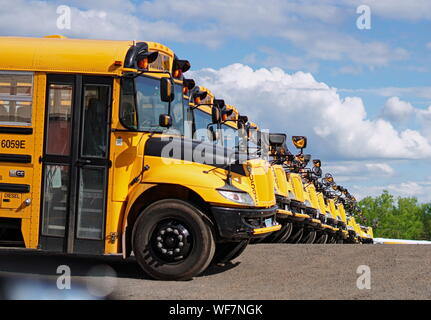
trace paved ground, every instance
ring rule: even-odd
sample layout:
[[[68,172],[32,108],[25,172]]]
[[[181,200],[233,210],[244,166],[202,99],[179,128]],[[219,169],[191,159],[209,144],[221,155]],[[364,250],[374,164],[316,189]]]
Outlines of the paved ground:
[[[71,268],[72,278],[72,290],[82,284],[82,288],[97,288],[99,293],[109,293],[115,287],[112,297],[119,299],[431,299],[431,246],[421,245],[292,245],[274,244],[272,245],[256,245],[248,247],[244,254],[236,260],[234,264],[223,267],[211,267],[202,275],[191,281],[173,282],[153,281],[144,276],[133,259],[125,261],[118,257],[82,257],[23,252],[12,250],[0,250],[0,276],[10,276],[20,279],[27,276],[57,280],[56,272],[58,265],[66,265]],[[357,270],[360,265],[369,266],[371,273],[371,289],[358,290],[357,285]],[[106,277],[100,275],[105,272],[112,276]],[[54,281],[50,287],[56,287]]]

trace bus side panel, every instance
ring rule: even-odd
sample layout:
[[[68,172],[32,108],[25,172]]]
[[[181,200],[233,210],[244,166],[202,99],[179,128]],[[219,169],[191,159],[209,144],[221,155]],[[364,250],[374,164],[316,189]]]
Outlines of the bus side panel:
[[[28,237],[28,246],[26,240],[26,247],[31,248],[37,248],[39,241],[40,222],[42,213],[41,203],[42,191],[42,164],[39,160],[43,155],[45,117],[46,95],[46,74],[42,73],[36,73],[35,80],[35,102],[33,110],[34,114],[33,116],[34,122],[33,129],[34,127],[34,148],[33,152],[34,156],[33,164],[34,168],[32,188],[32,195],[31,216],[28,222],[24,223],[22,231],[25,235],[24,227],[31,231]]]
[[[314,208],[320,210],[316,190],[313,184],[309,184],[306,189],[312,206]]]
[[[143,148],[146,138],[143,133],[136,133],[130,132],[118,131],[111,133],[110,142],[110,159],[112,163],[109,174],[106,224],[105,241],[105,254],[111,254],[120,253],[122,249],[121,240],[121,235],[123,228],[122,222],[130,192],[137,186],[136,182],[132,187],[130,183],[134,178],[139,176],[142,171],[143,159]],[[115,78],[113,89],[112,118],[111,128],[123,128],[119,121],[120,80]]]
[[[25,133],[0,133],[0,154],[1,158],[0,167],[0,182],[1,186],[0,197],[0,218],[12,218],[21,220],[21,231],[26,248],[37,248],[39,223],[40,201],[41,167],[39,160],[42,151],[45,101],[45,87],[46,79],[44,74],[35,72],[33,80],[33,92],[31,106],[31,126],[26,127],[18,126],[6,126],[10,130],[21,129],[33,131]]]
[[[295,173],[290,173],[289,176],[290,179],[292,184],[295,195],[297,200],[301,202],[305,202],[305,194],[301,176]]]

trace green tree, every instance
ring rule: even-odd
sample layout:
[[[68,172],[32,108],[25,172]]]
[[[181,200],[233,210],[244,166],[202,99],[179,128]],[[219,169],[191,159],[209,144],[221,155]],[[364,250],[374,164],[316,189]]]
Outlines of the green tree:
[[[395,198],[385,190],[382,194],[376,197],[367,197],[360,201],[359,205],[362,211],[363,218],[358,220],[363,224],[373,226],[374,236],[378,237],[404,239],[431,239],[431,204],[419,204],[417,198],[407,197],[401,197]]]
[[[422,215],[422,220],[424,228],[424,233],[423,235],[425,239],[431,240],[431,204],[423,204],[422,207],[423,210]]]

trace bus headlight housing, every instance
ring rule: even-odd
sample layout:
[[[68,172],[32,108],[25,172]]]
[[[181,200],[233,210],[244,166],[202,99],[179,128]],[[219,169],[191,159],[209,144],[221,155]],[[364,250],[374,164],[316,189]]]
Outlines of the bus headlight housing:
[[[254,202],[253,200],[247,192],[228,191],[226,190],[217,190],[223,197],[231,201],[238,203],[247,205],[254,206]]]

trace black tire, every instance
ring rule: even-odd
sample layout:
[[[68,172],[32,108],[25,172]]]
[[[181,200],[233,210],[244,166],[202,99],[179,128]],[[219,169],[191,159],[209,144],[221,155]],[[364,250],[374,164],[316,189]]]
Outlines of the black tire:
[[[147,274],[156,279],[163,280],[188,280],[204,271],[208,266],[214,256],[215,248],[214,237],[210,227],[204,218],[204,214],[194,206],[184,201],[173,199],[165,199],[153,203],[142,212],[135,223],[132,236],[133,246],[133,251],[138,263]]]
[[[327,244],[336,244],[336,239],[333,235],[329,235],[328,237]]]
[[[252,244],[265,243],[268,241],[266,240],[268,236],[265,237],[263,237],[250,239],[250,242],[248,243]]]
[[[335,241],[337,242],[335,243],[340,244],[344,244],[344,240],[343,239],[339,239]]]
[[[353,239],[349,237],[350,238],[348,238],[345,240],[344,241],[345,244],[355,244],[355,243],[354,239]]]
[[[5,228],[0,228],[0,240],[7,240],[7,229]]]
[[[292,222],[288,222],[286,225],[286,229],[283,236],[277,241],[280,243],[286,243],[287,239],[291,236],[293,229],[293,224]]]
[[[300,243],[305,244],[311,244],[315,241],[317,234],[318,233],[314,230],[309,229],[305,229],[301,238]]]
[[[293,228],[292,232],[290,236],[286,241],[288,243],[299,243],[301,239],[304,232],[304,227],[302,226],[298,226],[294,225]]]
[[[235,242],[217,243],[215,252],[214,257],[211,264],[224,264],[228,263],[241,255],[244,251],[249,243],[249,240],[244,240],[239,242]]]
[[[326,244],[328,239],[328,234],[324,232],[321,232],[316,238],[314,242],[316,244]]]
[[[266,243],[284,243],[290,235],[292,232],[292,227],[293,227],[292,223],[288,222],[284,222],[280,230],[272,233],[266,237],[264,238],[263,242]]]

